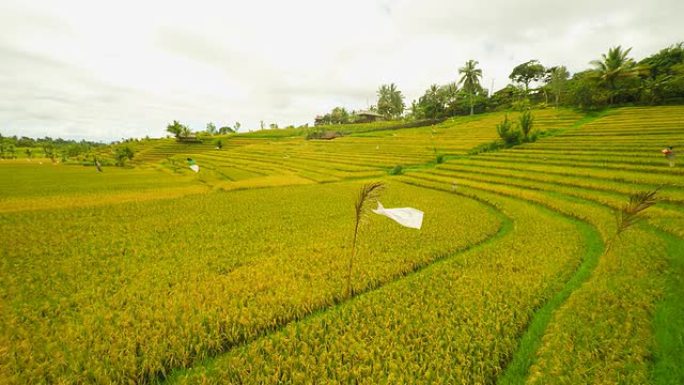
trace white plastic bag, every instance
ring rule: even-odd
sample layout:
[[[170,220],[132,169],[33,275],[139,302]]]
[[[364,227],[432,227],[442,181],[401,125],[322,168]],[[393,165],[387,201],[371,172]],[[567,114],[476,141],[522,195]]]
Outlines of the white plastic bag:
[[[377,214],[385,216],[395,221],[401,225],[409,228],[420,229],[422,226],[423,217],[424,213],[417,209],[408,207],[404,208],[396,208],[388,209],[384,208],[382,204],[378,201],[378,208],[371,211]]]

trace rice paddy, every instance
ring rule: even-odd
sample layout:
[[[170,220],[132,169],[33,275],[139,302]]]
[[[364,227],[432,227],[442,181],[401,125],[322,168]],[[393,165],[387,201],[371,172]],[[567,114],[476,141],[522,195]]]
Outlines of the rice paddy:
[[[345,135],[333,140],[306,140],[299,130],[268,131],[222,137],[222,150],[211,143],[178,143],[168,138],[139,142],[130,168],[107,167],[99,174],[92,166],[53,164],[48,161],[20,159],[0,162],[0,383],[129,384],[411,383],[486,384],[684,384],[684,292],[684,170],[681,161],[671,168],[660,152],[665,146],[684,147],[684,107],[617,108],[593,115],[562,109],[533,110],[536,130],[547,132],[535,142],[473,156],[471,150],[497,139],[496,128],[505,112],[453,118],[432,126],[399,129],[389,124],[349,126]],[[346,296],[346,275],[354,227],[353,202],[360,187],[373,180],[388,185],[379,200],[387,207],[414,207],[425,212],[422,230],[407,229],[372,213],[362,229],[352,276],[353,296]],[[616,213],[634,193],[657,190],[658,202],[641,222],[616,237]],[[202,167],[198,174],[186,167],[190,156]]]

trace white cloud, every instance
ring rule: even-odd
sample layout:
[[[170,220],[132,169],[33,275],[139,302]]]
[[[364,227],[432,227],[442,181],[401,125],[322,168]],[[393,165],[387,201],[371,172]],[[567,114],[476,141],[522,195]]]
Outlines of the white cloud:
[[[0,6],[0,132],[6,135],[56,136],[111,140],[133,136],[163,136],[165,124],[174,119],[188,123],[193,129],[202,129],[209,120],[221,125],[240,121],[245,128],[258,128],[259,121],[301,124],[339,104],[355,110],[374,102],[377,86],[394,81],[410,100],[417,97],[431,84],[456,80],[458,67],[471,58],[478,60],[483,70],[485,86],[503,87],[513,66],[535,57],[547,65],[566,64],[572,72],[587,68],[587,63],[615,44],[634,47],[633,55],[638,58],[683,39],[684,30],[678,15],[684,14],[682,1],[524,1],[458,2],[442,0],[332,1],[230,1],[224,2],[132,1],[102,2],[65,0],[61,2],[5,0]]]

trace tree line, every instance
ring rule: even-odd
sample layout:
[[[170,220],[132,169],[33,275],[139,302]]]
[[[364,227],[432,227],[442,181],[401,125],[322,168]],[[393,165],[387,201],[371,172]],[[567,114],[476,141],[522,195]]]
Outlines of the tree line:
[[[24,158],[28,159],[39,158],[46,158],[54,162],[80,162],[88,164],[98,163],[98,158],[101,165],[107,165],[113,164],[124,167],[126,162],[133,159],[135,152],[129,145],[129,143],[139,142],[139,139],[125,139],[121,142],[113,142],[109,144],[83,140],[78,141],[59,138],[54,139],[50,137],[38,138],[10,136],[5,137],[0,133],[0,159],[11,159]],[[103,151],[107,146],[111,146],[111,151]]]
[[[684,43],[680,42],[638,61],[629,56],[632,48],[612,47],[598,59],[588,63],[591,67],[572,75],[564,65],[546,67],[536,59],[529,60],[514,67],[509,76],[510,83],[503,88],[491,94],[481,85],[482,71],[475,60],[468,60],[458,71],[458,77],[452,82],[443,85],[433,84],[407,108],[404,96],[394,83],[381,85],[377,91],[377,102],[368,109],[387,119],[405,118],[410,119],[438,119],[452,116],[513,109],[524,110],[530,107],[562,106],[589,110],[621,105],[651,105],[684,103]],[[316,117],[316,122],[322,124],[340,124],[359,122],[359,113],[355,111],[349,112],[343,107],[336,107],[329,113]]]
[[[219,128],[212,122],[208,122],[204,131],[193,132],[187,125],[183,124],[175,120],[173,122],[167,125],[166,131],[177,139],[179,140],[183,140],[200,136],[224,135],[238,132],[241,126],[240,122],[235,122],[233,126],[226,125]]]
[[[4,136],[0,133],[0,159],[15,159],[19,157],[25,157],[30,159],[34,157],[42,157],[54,160],[61,158],[62,160],[77,157],[80,155],[88,153],[95,148],[102,147],[107,144],[83,140],[78,141],[59,138],[54,139],[50,137],[38,138],[32,138],[24,136]]]

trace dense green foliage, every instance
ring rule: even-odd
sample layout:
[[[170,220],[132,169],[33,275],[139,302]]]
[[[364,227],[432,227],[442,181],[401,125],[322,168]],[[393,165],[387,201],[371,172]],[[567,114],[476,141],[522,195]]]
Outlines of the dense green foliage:
[[[79,141],[73,140],[67,140],[59,138],[55,139],[48,137],[36,139],[24,136],[20,137],[15,136],[3,137],[0,133],[0,159],[35,158],[47,158],[55,160],[60,159],[70,159],[83,158],[99,148],[104,147],[105,143],[94,142],[83,140]]]
[[[530,82],[534,81],[538,81],[542,79],[546,71],[543,65],[542,65],[536,60],[531,60],[514,67],[514,68],[509,76],[509,79],[516,83],[520,83],[524,85],[526,95],[529,90],[529,86]]]
[[[410,119],[434,119],[509,109],[522,110],[536,106],[563,106],[588,110],[597,109],[618,105],[651,105],[684,103],[684,43],[677,43],[639,61],[630,57],[631,48],[615,47],[609,48],[607,53],[600,55],[600,59],[590,61],[591,68],[571,75],[564,65],[546,67],[537,60],[530,60],[514,67],[509,77],[512,83],[489,95],[480,83],[482,72],[476,60],[469,60],[459,71],[459,79],[443,85],[433,84],[416,100],[412,101],[406,117]],[[336,107],[331,113],[324,116],[322,122],[329,124],[355,123],[354,112],[349,113],[342,107]],[[377,105],[388,106],[390,100],[399,101],[389,97],[391,89],[396,91],[393,84],[382,86],[378,92],[381,96]],[[382,113],[389,118],[397,118],[404,109],[397,107],[387,114],[388,107],[383,107]]]

